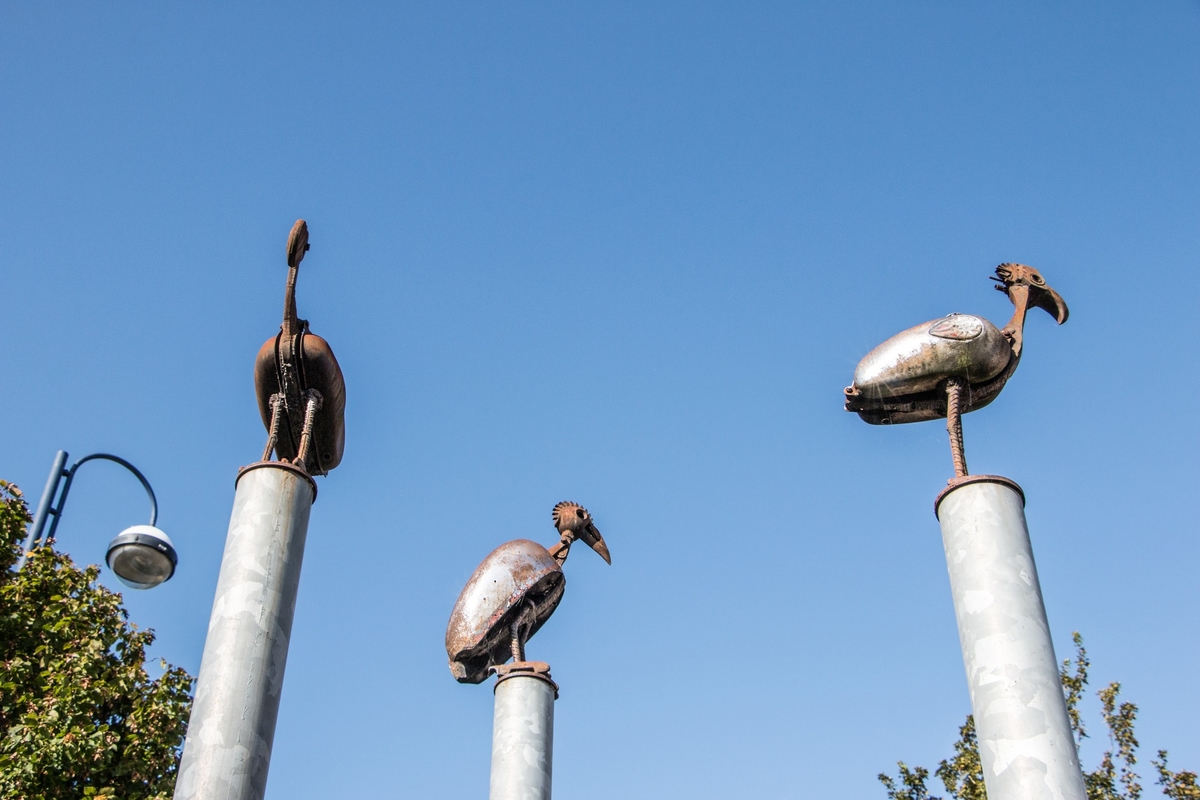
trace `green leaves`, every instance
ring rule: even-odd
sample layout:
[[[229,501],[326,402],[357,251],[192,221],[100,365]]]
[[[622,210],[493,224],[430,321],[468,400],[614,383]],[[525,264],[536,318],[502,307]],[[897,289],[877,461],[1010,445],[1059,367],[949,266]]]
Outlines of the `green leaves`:
[[[163,664],[163,676],[151,681],[144,668],[145,652],[155,635],[130,624],[120,596],[97,584],[99,567],[77,568],[68,557],[46,546],[34,550],[20,574],[9,571],[18,559],[29,515],[18,488],[0,480],[0,632],[0,797],[30,800],[89,797],[119,797],[125,800],[164,800],[171,795],[191,701],[192,678],[183,670]]]
[[[877,777],[885,787],[889,800],[942,800],[930,795],[927,789],[928,770],[919,766],[911,769],[902,761],[897,763],[900,772],[898,785],[891,777],[884,773],[880,773]]]

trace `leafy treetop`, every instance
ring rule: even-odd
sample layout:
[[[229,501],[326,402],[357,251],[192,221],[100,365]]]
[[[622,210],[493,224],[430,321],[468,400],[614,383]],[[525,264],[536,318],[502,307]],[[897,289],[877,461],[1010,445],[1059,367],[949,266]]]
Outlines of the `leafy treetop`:
[[[68,556],[46,545],[33,551],[20,573],[11,571],[19,557],[29,513],[18,487],[0,480],[0,797],[27,800],[112,796],[130,800],[167,800],[173,791],[178,760],[190,709],[192,678],[183,670],[161,662],[162,676],[151,680],[145,669],[145,652],[155,635],[130,623],[120,595],[98,585],[99,567],[77,568]]]

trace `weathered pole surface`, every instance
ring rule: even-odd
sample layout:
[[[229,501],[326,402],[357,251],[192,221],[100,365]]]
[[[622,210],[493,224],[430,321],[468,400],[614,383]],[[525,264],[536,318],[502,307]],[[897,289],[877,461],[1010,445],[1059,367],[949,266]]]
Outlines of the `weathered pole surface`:
[[[554,702],[557,696],[557,687],[550,678],[548,665],[541,662],[518,662],[499,669],[500,676],[495,686],[495,703],[489,800],[547,800],[551,799]]]
[[[940,522],[988,800],[1087,800],[1025,519],[1023,491],[1013,481],[997,476],[973,476],[956,480],[939,496],[935,509]]]
[[[240,473],[193,706],[174,796],[175,800],[260,800],[264,795],[296,601],[309,516],[316,490],[313,480],[298,468],[276,462],[259,462]]]

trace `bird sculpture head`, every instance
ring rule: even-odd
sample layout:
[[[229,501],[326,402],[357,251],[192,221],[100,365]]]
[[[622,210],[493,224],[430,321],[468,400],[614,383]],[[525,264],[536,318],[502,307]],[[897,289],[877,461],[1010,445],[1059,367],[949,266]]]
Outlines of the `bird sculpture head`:
[[[1008,262],[995,267],[996,277],[990,278],[1000,284],[993,288],[1005,293],[1015,307],[1014,317],[1002,331],[1011,340],[1014,353],[1019,357],[1023,342],[1023,327],[1025,314],[1031,306],[1046,310],[1061,326],[1069,317],[1069,310],[1063,298],[1047,284],[1039,271],[1031,266]]]
[[[505,543],[488,555],[475,571],[456,602],[447,627],[445,642],[451,674],[461,683],[482,683],[491,672],[511,658],[516,662],[524,662],[524,646],[556,610],[564,593],[565,579],[562,566],[572,542],[581,539],[611,564],[609,552],[588,511],[577,503],[563,502],[554,506],[553,519],[561,539],[549,549],[533,541],[520,539]]]
[[[560,564],[564,563],[569,552],[570,545],[577,539],[581,540],[601,556],[610,565],[611,559],[608,549],[589,512],[579,504],[569,501],[557,503],[552,512],[553,523],[560,534],[560,543],[549,551]]]

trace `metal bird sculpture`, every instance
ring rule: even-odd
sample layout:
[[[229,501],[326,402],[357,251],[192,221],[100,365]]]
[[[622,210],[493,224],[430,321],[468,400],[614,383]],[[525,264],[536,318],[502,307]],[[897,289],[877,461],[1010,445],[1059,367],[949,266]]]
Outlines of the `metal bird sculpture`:
[[[1010,321],[1000,329],[984,318],[960,313],[926,322],[895,335],[868,353],[856,367],[853,384],[845,389],[845,408],[872,424],[906,423],[946,418],[956,477],[968,475],[962,439],[961,415],[991,403],[1015,371],[1023,354],[1023,328],[1028,310],[1034,306],[1046,310],[1060,325],[1067,320],[1069,311],[1062,297],[1047,285],[1039,271],[1026,265],[1005,262],[996,268],[997,289],[1004,292],[1016,308]]]
[[[299,219],[292,228],[287,245],[288,274],[282,327],[279,334],[267,340],[260,349],[255,363],[255,382],[260,415],[269,435],[262,459],[268,462],[273,451],[281,460],[312,474],[325,474],[340,464],[344,447],[345,382],[340,367],[328,343],[309,331],[309,321],[299,319],[296,312],[295,285],[299,266],[309,248],[307,223]]]
[[[608,548],[587,510],[575,502],[561,502],[554,507],[552,517],[561,539],[549,549],[533,541],[520,539],[505,543],[488,555],[475,571],[455,603],[446,632],[446,648],[451,672],[458,682],[476,684],[484,681],[491,672],[511,658],[519,664],[525,661],[524,646],[554,612],[561,600],[565,587],[565,577],[562,569],[574,541],[581,540],[611,564]]]

